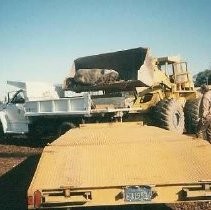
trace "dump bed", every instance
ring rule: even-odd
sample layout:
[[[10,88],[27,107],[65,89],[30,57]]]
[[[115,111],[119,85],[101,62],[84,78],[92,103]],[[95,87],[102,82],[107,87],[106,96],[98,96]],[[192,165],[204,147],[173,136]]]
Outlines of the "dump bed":
[[[91,107],[91,99],[89,94],[85,94],[82,96],[77,96],[68,98],[64,98],[54,99],[45,100],[27,101],[24,106],[25,110],[25,116],[29,117],[36,116],[68,116],[66,115],[73,116],[71,115],[78,116],[86,116],[90,115]]]
[[[183,135],[179,135],[156,127],[144,126],[137,123],[116,123],[114,124],[101,124],[85,125],[70,131],[48,146],[45,147],[33,179],[28,191],[29,208],[38,207],[42,208],[47,207],[101,206],[106,205],[125,205],[132,204],[177,202],[187,200],[204,200],[211,199],[211,145],[204,141]]]

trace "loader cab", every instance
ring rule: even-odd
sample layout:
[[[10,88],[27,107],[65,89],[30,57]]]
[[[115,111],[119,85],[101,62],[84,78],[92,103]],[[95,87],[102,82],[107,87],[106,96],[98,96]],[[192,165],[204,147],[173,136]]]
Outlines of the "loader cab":
[[[174,56],[170,57],[162,57],[157,59],[157,62],[158,68],[168,76],[170,77],[168,78],[175,77],[175,74],[177,74],[182,71],[183,73],[186,72],[187,72],[187,65],[182,65],[183,61],[182,63],[179,58],[177,56]],[[174,83],[173,79],[172,82]]]
[[[187,64],[187,62],[182,62],[178,56],[172,56],[170,57],[162,57],[157,59],[157,64],[159,69],[162,71],[168,76],[171,83],[176,84],[176,87],[177,91],[186,90],[193,90],[194,86],[192,80],[192,79],[188,71]]]

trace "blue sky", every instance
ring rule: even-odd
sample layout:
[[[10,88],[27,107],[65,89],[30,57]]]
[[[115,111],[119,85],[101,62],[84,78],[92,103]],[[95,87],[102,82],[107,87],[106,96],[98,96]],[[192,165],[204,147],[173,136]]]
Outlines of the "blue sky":
[[[2,84],[7,80],[48,81],[58,83],[62,83],[68,73],[74,59],[83,56],[94,54],[138,47],[150,47],[152,54],[156,56],[175,55],[179,54],[183,58],[188,61],[189,67],[194,74],[211,66],[211,0],[0,0],[0,69],[1,75],[0,80],[1,96],[5,90]]]

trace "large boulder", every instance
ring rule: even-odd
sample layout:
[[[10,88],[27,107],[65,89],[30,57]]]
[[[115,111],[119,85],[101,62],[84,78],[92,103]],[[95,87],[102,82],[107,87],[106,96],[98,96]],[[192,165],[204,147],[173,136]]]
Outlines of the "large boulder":
[[[107,84],[112,83],[118,80],[119,77],[119,73],[117,71],[110,69],[79,69],[75,74],[74,78],[74,82],[83,85],[92,85]]]

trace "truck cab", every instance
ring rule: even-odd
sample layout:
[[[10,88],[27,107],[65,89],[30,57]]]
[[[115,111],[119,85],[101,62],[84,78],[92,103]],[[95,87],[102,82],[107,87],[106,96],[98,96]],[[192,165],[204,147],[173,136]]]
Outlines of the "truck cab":
[[[14,134],[12,135],[21,134],[27,134],[29,131],[29,126],[30,122],[29,118],[25,114],[25,106],[27,102],[31,101],[51,99],[59,98],[58,94],[57,93],[54,89],[56,88],[45,83],[26,82],[8,81],[7,81],[7,85],[15,87],[16,90],[15,90],[8,92],[7,99],[1,106],[0,109],[0,136],[4,136],[6,134]]]
[[[7,101],[1,106],[0,113],[1,130],[1,134],[0,135],[2,136],[5,134],[23,134],[28,132],[28,120],[25,116],[24,106],[25,102],[24,90],[20,89],[21,90],[9,92],[8,95]]]

